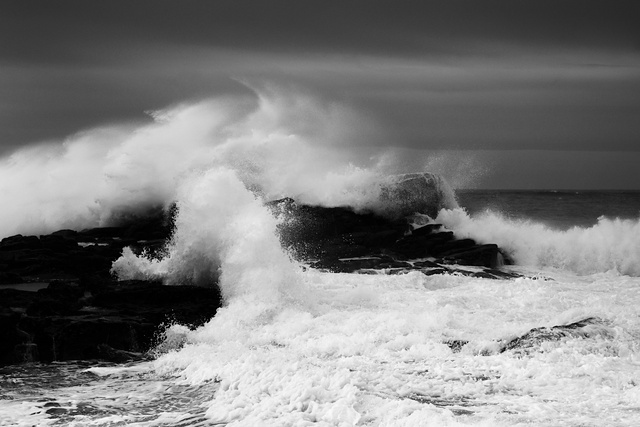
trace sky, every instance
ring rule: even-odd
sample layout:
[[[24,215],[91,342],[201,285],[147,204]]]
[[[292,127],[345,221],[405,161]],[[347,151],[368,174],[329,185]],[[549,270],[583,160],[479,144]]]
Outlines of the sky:
[[[6,0],[0,4],[0,156],[36,143],[56,144],[80,130],[116,123],[138,123],[149,119],[147,112],[179,103],[248,92],[245,82],[268,82],[308,93],[319,99],[348,106],[376,124],[379,133],[344,143],[362,147],[363,153],[375,147],[393,147],[408,153],[433,153],[434,165],[474,177],[461,180],[461,186],[484,188],[576,188],[640,189],[640,2],[580,0],[314,1],[233,1],[165,0],[54,1]]]

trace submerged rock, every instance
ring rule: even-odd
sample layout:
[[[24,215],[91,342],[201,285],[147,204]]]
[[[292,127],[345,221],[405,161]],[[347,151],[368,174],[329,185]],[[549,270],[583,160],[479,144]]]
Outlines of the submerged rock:
[[[606,322],[600,318],[594,317],[589,317],[572,323],[550,327],[546,327],[534,328],[525,334],[502,343],[499,352],[513,351],[518,354],[524,354],[539,349],[543,342],[547,342],[558,341],[567,338],[587,338],[600,337],[611,338],[612,333],[606,326]]]
[[[601,337],[599,338],[611,339],[613,335],[606,325],[606,321],[596,317],[588,317],[575,322],[548,327],[542,327],[534,328],[522,335],[495,343],[495,347],[491,349],[486,349],[481,352],[482,355],[488,355],[510,351],[517,356],[523,356],[540,350],[544,342],[554,342],[570,338],[587,339]],[[463,347],[467,345],[470,341],[452,339],[444,342],[454,353],[461,351]]]

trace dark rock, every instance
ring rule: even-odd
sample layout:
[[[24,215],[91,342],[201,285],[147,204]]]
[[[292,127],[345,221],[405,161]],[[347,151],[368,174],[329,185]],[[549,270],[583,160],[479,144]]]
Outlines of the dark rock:
[[[56,408],[51,408],[46,411],[46,414],[53,416],[59,415],[63,415],[68,413],[68,410],[64,408],[58,407],[54,407]]]
[[[523,335],[512,339],[500,342],[497,351],[499,353],[511,351],[518,356],[522,356],[534,351],[539,351],[541,346],[545,342],[550,342],[559,341],[566,338],[576,338],[585,339],[597,337],[611,338],[613,335],[606,326],[606,322],[601,319],[594,317],[589,317],[569,324],[546,327],[534,328]],[[451,339],[443,342],[455,353],[459,351],[470,342],[468,340]],[[485,356],[495,354],[496,349],[486,350],[480,350],[480,354]]]
[[[432,261],[427,260],[423,261],[417,261],[412,264],[416,268],[437,268],[441,267],[441,265]]]
[[[19,274],[8,272],[4,272],[0,271],[0,284],[14,284],[21,283],[24,281],[23,280]]]
[[[343,236],[343,240],[351,244],[363,246],[371,248],[372,247],[379,248],[389,246],[401,238],[403,234],[401,230],[395,229],[389,229],[385,230],[368,232],[363,231],[352,233],[345,233]]]
[[[444,342],[452,351],[453,353],[457,353],[461,351],[462,347],[464,347],[470,341],[462,340],[449,340]]]
[[[54,232],[49,235],[54,236],[60,236],[65,238],[70,239],[76,240],[77,238],[78,232],[74,230],[66,229],[62,229],[64,230],[59,230]]]
[[[412,230],[412,235],[420,236],[425,235],[432,234],[438,232],[442,229],[442,225],[440,224],[426,224],[428,225],[421,226]]]
[[[144,360],[146,358],[144,353],[121,350],[115,349],[106,344],[98,344],[97,349],[100,359],[116,363],[121,363]]]
[[[45,235],[40,237],[40,241],[43,248],[49,249],[53,251],[62,251],[64,252],[79,248],[76,240],[59,235]]]
[[[517,278],[522,277],[522,276],[516,273],[501,270],[494,268],[490,268],[484,270],[485,275],[486,274],[490,276],[486,278],[501,279],[513,279]]]
[[[275,214],[282,219],[279,229],[280,238],[283,246],[299,259],[322,258],[329,257],[339,252],[338,257],[355,257],[371,251],[371,248],[378,248],[387,246],[403,235],[407,227],[406,222],[394,222],[371,213],[357,213],[347,207],[337,207],[327,208],[316,206],[298,205],[291,199],[287,198],[271,202],[267,204]]]
[[[388,217],[398,219],[417,213],[425,214],[435,219],[440,209],[454,207],[453,193],[446,183],[440,176],[429,173],[412,173],[392,176],[381,183],[380,201],[383,208],[381,213]]]
[[[449,231],[445,232],[442,232],[426,234],[413,234],[405,236],[397,241],[391,248],[392,251],[401,255],[408,259],[415,259],[431,257],[441,252],[441,247],[448,242],[454,239],[453,233]]]
[[[281,220],[279,231],[282,244],[296,259],[310,263],[311,267],[336,272],[359,272],[373,270],[415,269],[436,268],[435,272],[430,271],[426,274],[439,274],[443,272],[454,272],[470,276],[492,278],[512,278],[511,274],[497,274],[486,272],[452,271],[442,264],[459,264],[484,267],[495,270],[506,262],[496,245],[478,245],[473,239],[456,239],[453,232],[446,230],[439,224],[430,224],[415,228],[411,227],[406,218],[393,218],[380,216],[369,212],[356,212],[346,207],[325,208],[318,206],[298,205],[291,197],[270,202],[266,204]],[[408,191],[415,182],[398,192]],[[421,265],[426,258],[437,259]],[[423,178],[411,177],[409,181]],[[391,256],[391,261],[382,259]],[[412,260],[419,260],[412,263],[406,263]]]
[[[32,302],[27,309],[28,316],[36,316],[43,317],[55,315],[70,315],[77,312],[81,308],[81,304],[80,300],[85,291],[79,287],[77,283],[68,281],[54,280],[49,283],[48,287],[38,291],[36,301]]]
[[[447,274],[450,273],[450,270],[446,268],[442,267],[437,268],[421,269],[420,272],[425,275],[427,276],[443,274]]]
[[[471,248],[477,246],[475,241],[467,238],[467,239],[452,240],[442,244],[438,249],[438,256],[445,257],[449,255],[467,251]]]
[[[221,294],[217,287],[208,288],[188,285],[178,286],[166,286],[158,282],[134,281],[124,281],[95,295],[93,304],[97,307],[113,310],[123,314],[138,315],[144,313],[145,318],[154,323],[161,323],[166,320],[169,315],[175,320],[181,323],[196,324],[201,324],[213,317],[221,303]]]
[[[126,351],[139,352],[146,350],[144,347],[151,341],[155,328],[154,324],[144,322],[141,318],[125,316],[77,316],[73,318],[53,318],[50,331],[55,339],[53,349],[56,360],[99,359],[101,355],[99,349],[99,345],[107,345],[112,348]]]
[[[96,295],[87,296],[92,278],[86,278],[80,281],[52,281],[48,288],[35,292],[20,291],[13,289],[0,289],[0,365],[20,363],[31,361],[51,361],[85,359],[103,359],[113,361],[128,360],[148,351],[155,342],[154,337],[159,328],[168,322],[178,322],[182,324],[199,325],[209,320],[221,304],[221,297],[217,288],[205,288],[190,286],[163,286],[158,283],[138,281],[118,282],[97,278],[101,283],[93,284],[92,288]],[[90,301],[93,306],[85,306]]]
[[[496,244],[484,244],[486,245],[474,246],[467,249],[463,249],[448,252],[448,255],[443,256],[443,262],[446,263],[460,264],[474,266],[486,266],[492,268],[496,268],[504,265],[504,259]]]
[[[17,363],[33,362],[34,352],[32,345],[32,335],[22,329],[21,322],[23,315],[20,311],[3,310],[0,314],[0,366]]]
[[[0,251],[14,251],[30,249],[36,249],[41,247],[41,243],[37,236],[23,236],[18,234],[18,235],[13,236],[5,238],[0,241]]]
[[[324,269],[333,272],[352,273],[360,270],[375,269],[379,270],[382,269],[413,269],[412,265],[406,262],[399,261],[387,256],[380,256],[378,257],[346,258],[339,259],[333,258],[321,260],[312,264],[312,268]]]
[[[175,212],[169,216],[160,209],[145,217],[141,216],[118,219],[115,226],[80,231],[62,230],[38,237],[17,235],[3,239],[0,243],[0,283],[48,282],[49,286],[37,292],[31,292],[0,288],[0,365],[37,361],[47,362],[61,360],[98,358],[114,361],[130,360],[138,357],[154,345],[154,335],[162,325],[173,322],[198,326],[213,317],[221,302],[219,289],[188,286],[166,287],[158,283],[137,281],[119,282],[112,279],[109,272],[113,261],[119,257],[124,246],[133,244],[136,252],[160,253],[171,233],[171,220]]]
[[[27,291],[8,288],[0,288],[0,313],[2,310],[21,311],[25,311],[28,306],[34,299],[34,292]]]
[[[501,353],[506,351],[515,350],[522,352],[530,351],[539,348],[542,342],[549,341],[557,341],[567,337],[582,338],[589,338],[593,336],[606,336],[611,334],[606,328],[604,320],[594,317],[590,317],[565,325],[559,325],[548,328],[548,327],[535,328],[523,335],[503,343],[499,351]]]
[[[111,238],[118,237],[123,235],[125,230],[123,227],[98,227],[100,228],[84,229],[78,233],[78,239],[98,239]]]

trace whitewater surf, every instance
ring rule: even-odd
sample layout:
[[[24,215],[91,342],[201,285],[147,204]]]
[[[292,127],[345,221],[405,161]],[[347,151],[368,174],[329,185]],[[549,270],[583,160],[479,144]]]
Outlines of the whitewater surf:
[[[226,303],[207,324],[193,329],[179,323],[166,329],[152,360],[125,365],[73,363],[17,368],[3,376],[0,419],[2,425],[132,426],[469,426],[628,426],[640,423],[640,269],[640,220],[603,217],[595,226],[559,230],[534,221],[511,220],[495,212],[471,216],[463,207],[442,209],[434,219],[458,235],[505,248],[517,264],[509,268],[523,277],[501,280],[446,274],[427,276],[421,273],[364,275],[321,272],[295,260],[281,247],[277,232],[278,221],[264,203],[286,195],[309,204],[376,210],[381,188],[373,184],[397,165],[392,154],[379,154],[370,165],[354,165],[336,142],[349,134],[337,109],[302,98],[260,94],[256,99],[218,100],[156,114],[154,123],[135,129],[105,129],[75,136],[54,152],[43,149],[13,155],[2,163],[3,176],[20,176],[34,187],[35,198],[22,199],[20,191],[4,183],[2,189],[15,203],[1,213],[3,235],[103,224],[151,205],[177,203],[176,227],[163,255],[151,257],[125,250],[112,269],[119,278],[163,279],[168,286],[189,282],[220,287]],[[30,180],[36,170],[46,170],[52,178],[46,182]],[[97,149],[94,143],[97,137],[106,139]]]

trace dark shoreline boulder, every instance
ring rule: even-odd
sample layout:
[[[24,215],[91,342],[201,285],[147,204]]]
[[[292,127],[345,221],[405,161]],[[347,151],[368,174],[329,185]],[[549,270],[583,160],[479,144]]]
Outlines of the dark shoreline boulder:
[[[379,200],[382,209],[378,213],[393,219],[398,219],[419,213],[435,218],[442,208],[451,209],[457,207],[454,193],[447,183],[441,176],[426,172],[422,173],[411,173],[389,176],[382,182]]]
[[[192,286],[164,286],[158,282],[137,281],[117,282],[110,274],[111,265],[121,254],[123,246],[132,246],[134,250],[152,252],[164,246],[172,231],[165,215],[158,211],[158,215],[147,218],[136,218],[130,223],[122,223],[115,227],[104,227],[79,231],[62,230],[43,236],[11,236],[0,241],[0,366],[19,363],[98,359],[117,362],[143,355],[155,345],[156,336],[162,326],[176,322],[197,327],[212,318],[222,303],[218,287],[208,288]]]
[[[299,205],[291,197],[266,203],[272,212],[281,219],[278,230],[282,245],[298,260],[307,263],[310,267],[336,272],[366,272],[391,270],[395,275],[397,269],[407,272],[413,270],[427,271],[434,270],[470,275],[475,273],[450,267],[455,264],[487,268],[477,277],[505,278],[518,276],[507,272],[494,273],[501,267],[510,263],[509,259],[495,244],[479,244],[471,239],[457,239],[452,231],[445,230],[441,224],[429,224],[413,228],[409,218],[391,219],[369,212],[356,212],[348,207],[327,207]],[[425,260],[432,264],[425,267]]]
[[[92,291],[76,282],[52,281],[48,287],[35,292],[0,288],[0,365],[39,361],[45,362],[86,359],[109,359],[108,354],[115,354],[119,360],[126,354],[143,354],[152,348],[156,335],[163,324],[177,323],[198,326],[212,318],[222,303],[219,289],[190,286],[165,286],[158,282],[136,281],[118,282],[110,279]]]

